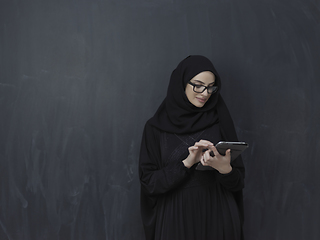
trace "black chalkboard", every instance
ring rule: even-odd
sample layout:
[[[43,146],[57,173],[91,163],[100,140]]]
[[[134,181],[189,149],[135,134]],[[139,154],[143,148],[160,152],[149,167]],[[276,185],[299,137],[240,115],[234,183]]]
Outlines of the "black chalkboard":
[[[316,240],[320,238],[319,225],[320,177],[319,173],[320,141],[319,81],[320,77],[320,2],[313,0],[224,0],[172,0],[137,0],[133,1],[117,0],[54,0],[1,0],[0,6],[0,240],[33,240],[37,239],[84,240],[98,239],[131,240],[143,239],[143,231],[139,210],[138,156],[142,131],[145,121],[152,116],[164,97],[171,72],[181,59],[191,54],[205,55],[212,60],[222,78],[222,94],[232,114],[240,140],[248,142],[251,146],[243,155],[246,171],[246,186],[244,192],[245,214],[245,234],[247,240],[283,239],[300,240]]]

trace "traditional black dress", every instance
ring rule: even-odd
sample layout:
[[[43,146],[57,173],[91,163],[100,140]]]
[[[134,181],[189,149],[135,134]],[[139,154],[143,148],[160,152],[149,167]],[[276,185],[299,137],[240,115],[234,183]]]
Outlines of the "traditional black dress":
[[[237,139],[231,118],[222,98],[218,97],[213,111],[215,117],[210,119],[214,121],[203,129],[195,127],[196,131],[188,131],[184,130],[175,132],[168,130],[161,129],[155,119],[151,119],[146,123],[141,146],[139,167],[141,186],[141,213],[147,240],[238,240],[243,239],[242,228],[243,218],[242,191],[244,180],[244,167],[240,156],[231,163],[233,170],[227,174],[220,174],[217,170],[202,171],[196,170],[196,165],[189,169],[181,162],[189,155],[188,147],[193,146],[195,142],[205,139],[215,144],[221,140],[237,141]]]

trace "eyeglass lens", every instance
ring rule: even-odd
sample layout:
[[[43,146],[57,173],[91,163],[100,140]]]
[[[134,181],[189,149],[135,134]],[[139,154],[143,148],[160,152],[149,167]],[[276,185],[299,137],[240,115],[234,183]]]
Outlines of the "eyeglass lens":
[[[203,92],[207,89],[208,93],[211,94],[217,91],[218,87],[216,86],[212,86],[208,87],[200,85],[194,85],[193,88],[194,91],[198,93],[202,93]]]

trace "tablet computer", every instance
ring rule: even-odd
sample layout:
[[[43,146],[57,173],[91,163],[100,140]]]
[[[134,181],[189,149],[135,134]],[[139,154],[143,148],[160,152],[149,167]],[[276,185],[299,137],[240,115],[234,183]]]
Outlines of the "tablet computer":
[[[249,146],[247,143],[243,142],[234,142],[220,141],[215,146],[217,150],[221,155],[225,155],[225,153],[227,149],[231,149],[231,162],[239,156],[243,151],[249,147]],[[199,162],[195,170],[213,170],[213,168],[209,166],[204,166],[200,163]],[[212,152],[209,154],[211,155],[214,153]]]

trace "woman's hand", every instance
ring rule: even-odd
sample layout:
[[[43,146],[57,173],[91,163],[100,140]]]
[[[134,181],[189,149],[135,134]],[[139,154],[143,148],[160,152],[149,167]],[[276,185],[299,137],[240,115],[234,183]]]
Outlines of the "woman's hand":
[[[225,156],[219,154],[219,153],[215,147],[210,145],[209,150],[208,150],[204,153],[202,159],[201,157],[201,161],[202,165],[207,166],[209,166],[217,170],[222,174],[226,174],[232,171],[232,168],[230,164],[231,160],[231,151],[229,148],[226,152]],[[212,150],[214,154],[214,157],[211,156],[210,153]]]
[[[189,153],[188,157],[184,160],[183,161],[184,165],[188,168],[192,167],[194,164],[200,162],[203,157],[204,153],[203,150],[208,149],[210,149],[210,147],[214,147],[213,143],[209,142],[211,141],[204,140],[200,140],[200,141],[195,143],[194,146],[189,147],[188,149]]]

